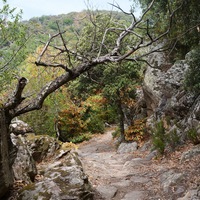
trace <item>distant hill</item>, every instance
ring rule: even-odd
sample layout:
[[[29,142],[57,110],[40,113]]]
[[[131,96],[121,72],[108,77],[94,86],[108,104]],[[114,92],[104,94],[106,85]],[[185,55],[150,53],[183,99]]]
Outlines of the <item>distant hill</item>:
[[[66,34],[70,37],[68,38],[73,38],[76,31],[77,35],[83,28],[86,23],[89,19],[89,12],[85,10],[81,12],[72,12],[67,14],[55,15],[44,16],[31,18],[29,21],[24,21],[23,23],[27,25],[30,32],[35,34],[35,39],[39,40],[43,40],[48,38],[50,33],[52,35],[58,32],[58,24],[62,32],[63,31],[66,30],[67,32]],[[113,18],[114,18],[118,20],[131,21],[131,17],[121,12],[113,11],[108,11],[102,10],[100,11],[91,11],[91,14],[97,14],[97,12],[101,14],[111,14]]]

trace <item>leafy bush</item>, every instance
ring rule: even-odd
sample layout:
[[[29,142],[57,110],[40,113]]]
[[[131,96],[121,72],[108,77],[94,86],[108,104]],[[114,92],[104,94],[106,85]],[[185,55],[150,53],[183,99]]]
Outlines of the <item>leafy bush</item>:
[[[113,132],[112,133],[113,138],[117,138],[120,137],[120,131],[119,127]]]
[[[87,121],[87,130],[91,132],[92,133],[103,133],[105,128],[104,122],[98,115],[94,116],[96,115],[92,115]]]
[[[139,120],[134,120],[131,126],[130,125],[126,131],[125,129],[125,139],[128,141],[133,141],[140,142],[144,141],[147,136],[145,129],[145,127],[146,119],[137,119]]]
[[[169,146],[173,150],[176,148],[180,141],[180,138],[177,133],[177,129],[173,129],[172,131],[168,133],[166,139]]]
[[[84,112],[84,108],[76,106],[75,104],[71,102],[67,105],[66,109],[65,109],[60,112],[59,113],[57,122],[59,123],[61,132],[65,135],[63,137],[65,141],[70,141],[70,138],[74,138],[79,136],[81,134],[86,131],[86,129],[84,121],[82,119],[82,112]]]
[[[189,68],[186,74],[185,79],[185,86],[186,90],[191,91],[197,94],[199,94],[200,92],[200,48],[198,48],[190,52],[190,56],[188,60]]]
[[[24,114],[25,115],[20,116],[20,119],[25,122],[29,124],[33,129],[35,134],[40,135],[47,134],[51,136],[55,136],[54,123],[54,117],[55,117],[53,112],[52,111],[51,107],[50,107],[45,104],[44,104],[42,109],[38,111],[38,110]]]
[[[167,133],[166,132],[163,121],[160,121],[155,124],[155,128],[153,129],[152,140],[153,144],[153,148],[154,150],[158,150],[159,154],[162,155],[164,154],[166,148],[172,150],[173,150],[179,145],[180,139],[180,138],[177,132],[177,129],[173,129],[173,130]]]
[[[85,111],[82,116],[82,118],[84,121],[86,125],[87,131],[93,133],[103,133],[104,131],[105,126],[104,125],[104,117],[105,119],[104,112],[104,104],[106,103],[106,99],[100,95],[93,95],[95,96],[90,96],[87,100],[82,103],[82,107],[86,110]]]
[[[64,140],[73,142],[77,143],[88,139],[88,135],[83,133],[103,133],[105,128],[104,124],[103,105],[105,103],[105,99],[101,96],[100,95],[96,95],[90,97],[84,101],[77,105],[71,101],[66,105],[65,109],[63,109],[60,113],[59,111],[58,121],[61,130],[64,135]]]
[[[155,126],[155,127],[152,134],[152,138],[153,148],[154,150],[158,150],[159,154],[163,155],[164,154],[165,146],[166,148],[165,133],[165,129],[163,123],[163,121],[160,121],[156,123]]]
[[[84,141],[87,141],[91,139],[91,135],[89,134],[82,134],[77,136],[73,138],[68,139],[71,141],[69,142],[76,143],[80,143]]]
[[[187,132],[187,136],[190,141],[195,145],[200,144],[200,134],[198,134],[197,129],[193,127],[194,128],[189,129]]]

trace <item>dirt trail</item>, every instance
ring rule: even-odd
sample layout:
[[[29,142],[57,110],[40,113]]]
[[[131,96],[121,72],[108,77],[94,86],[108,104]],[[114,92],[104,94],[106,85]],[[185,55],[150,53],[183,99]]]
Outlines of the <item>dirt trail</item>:
[[[200,162],[199,164],[200,154],[182,162],[181,157],[182,154],[193,148],[192,144],[187,144],[178,148],[174,151],[158,159],[153,159],[153,154],[149,151],[143,151],[139,149],[131,153],[117,153],[112,136],[112,130],[108,130],[105,134],[95,136],[94,138],[87,142],[81,144],[78,151],[85,171],[88,176],[91,183],[97,192],[94,200],[190,200],[194,199],[195,200],[200,199],[200,189],[199,185],[200,181]]]
[[[93,186],[101,195],[101,197],[96,195],[95,200],[102,199],[111,200],[109,199],[120,200],[128,200],[159,199],[159,195],[157,193],[157,189],[155,185],[159,185],[156,177],[159,175],[159,170],[155,170],[151,165],[152,165],[150,160],[144,158],[144,152],[127,153],[119,154],[117,153],[112,137],[112,131],[107,131],[105,134],[95,137],[89,141],[81,144],[79,148],[79,152],[80,158],[83,164],[84,169],[86,173],[89,177],[89,179]]]

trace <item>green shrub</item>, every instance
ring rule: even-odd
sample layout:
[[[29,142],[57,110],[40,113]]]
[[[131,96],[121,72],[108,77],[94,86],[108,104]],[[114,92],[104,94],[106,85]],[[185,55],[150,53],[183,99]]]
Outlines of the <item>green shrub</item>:
[[[87,141],[91,139],[91,135],[89,134],[83,134],[79,135],[75,137],[69,139],[70,142],[75,143],[80,143],[84,141]]]
[[[173,129],[173,130],[167,133],[166,132],[163,123],[163,121],[160,121],[155,124],[155,128],[153,130],[152,138],[153,148],[154,150],[158,150],[158,153],[161,155],[163,155],[165,151],[166,148],[173,150],[179,145],[180,141],[180,137],[178,136],[177,129]]]
[[[194,50],[190,53],[190,56],[188,60],[187,61],[189,65],[189,70],[188,68],[187,72],[185,76],[185,80],[184,82],[185,88],[186,90],[191,91],[196,94],[199,94],[200,92],[200,48],[198,48]]]
[[[165,137],[166,137],[165,134],[165,129],[163,123],[163,121],[160,121],[156,123],[154,128],[153,130],[152,137],[153,149],[158,151],[159,154],[163,155],[164,153],[165,148],[166,144]]]
[[[92,115],[87,121],[87,130],[92,133],[103,133],[105,129],[104,121],[97,115],[95,116],[96,115]]]
[[[170,132],[169,132],[166,138],[167,142],[169,146],[173,150],[178,146],[180,142],[180,138],[177,133],[177,129],[174,129]]]
[[[187,132],[187,138],[195,145],[200,144],[200,134],[198,134],[197,129],[193,127],[194,128],[189,129]]]
[[[112,133],[113,138],[117,138],[120,137],[120,131],[119,127],[113,132]]]

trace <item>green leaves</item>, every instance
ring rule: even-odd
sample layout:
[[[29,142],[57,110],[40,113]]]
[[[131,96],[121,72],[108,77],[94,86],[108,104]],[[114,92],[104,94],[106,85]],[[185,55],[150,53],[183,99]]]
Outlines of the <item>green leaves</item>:
[[[196,94],[199,94],[200,92],[200,48],[198,48],[190,52],[190,53],[188,61],[189,67],[185,76],[185,80],[184,82],[186,90],[190,91]]]
[[[176,10],[175,14],[172,21],[171,31],[166,38],[168,44],[172,44],[173,48],[170,56],[173,61],[179,59],[183,59],[186,53],[199,44],[200,39],[199,38],[199,34],[196,28],[199,24],[200,19],[199,14],[200,7],[199,0],[175,0],[171,1],[161,0],[157,0],[148,14],[147,17],[151,22],[151,29],[155,29],[157,34],[168,28],[169,21],[169,17],[172,12]],[[151,1],[152,0],[139,0],[144,10]]]
[[[26,27],[20,22],[21,18],[21,12],[20,12],[16,14],[16,12],[15,8],[11,9],[5,0],[4,2],[4,6],[0,9],[0,16],[1,14],[0,21],[0,84],[3,85],[10,84],[11,79],[14,73],[16,76],[17,70],[17,66],[24,60],[25,56],[25,50],[24,48],[27,40],[26,35]],[[1,87],[0,92],[2,89]]]

